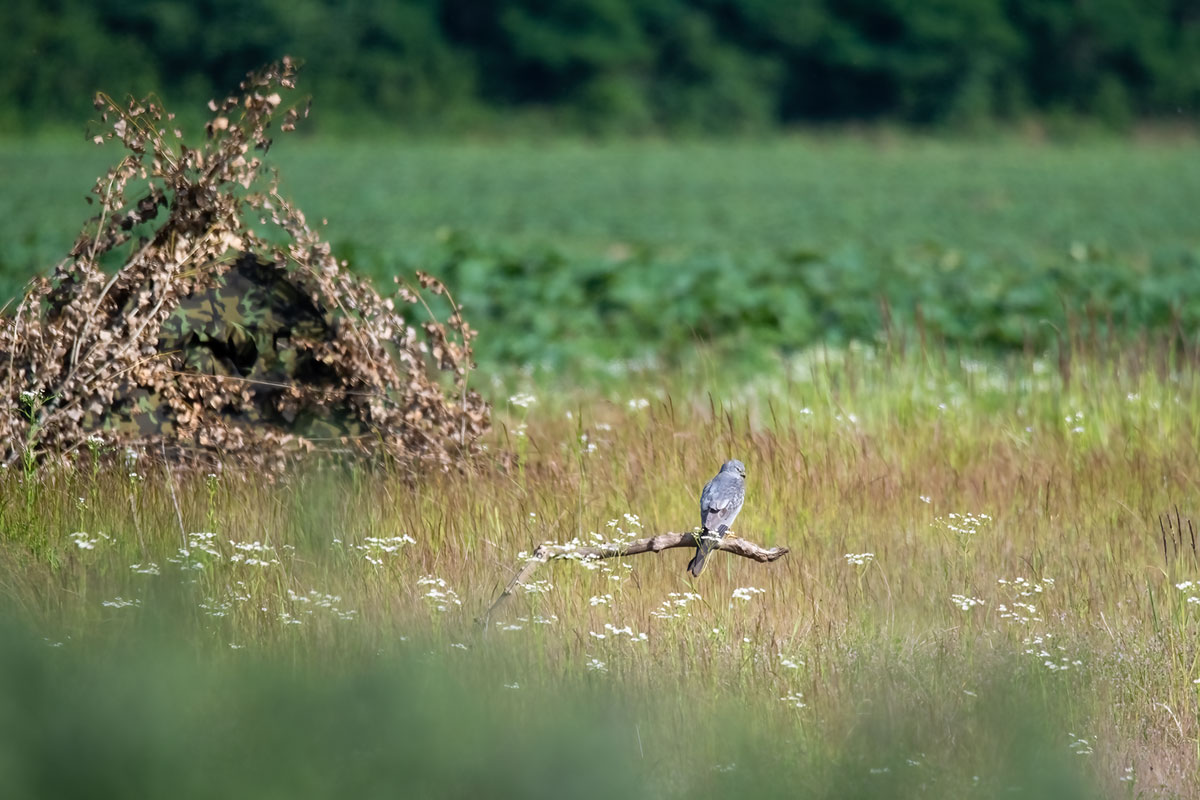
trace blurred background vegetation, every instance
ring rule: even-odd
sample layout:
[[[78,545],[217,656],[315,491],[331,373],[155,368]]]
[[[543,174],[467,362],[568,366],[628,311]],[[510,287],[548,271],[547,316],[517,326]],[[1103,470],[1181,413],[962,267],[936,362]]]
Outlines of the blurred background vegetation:
[[[1200,194],[1200,159],[1193,127],[1200,104],[1200,5],[1194,0],[938,0],[926,3],[745,0],[516,0],[512,2],[272,0],[129,3],[108,0],[11,1],[0,11],[0,296],[7,299],[62,258],[90,210],[78,201],[119,154],[72,139],[97,116],[90,102],[97,89],[118,97],[158,93],[191,142],[212,98],[231,92],[247,71],[287,53],[305,62],[294,102],[315,104],[301,136],[270,152],[288,193],[325,231],[338,256],[381,283],[419,267],[443,276],[481,332],[477,352],[486,370],[541,365],[551,370],[648,358],[674,364],[704,341],[724,360],[745,364],[810,347],[909,331],[955,346],[990,352],[1045,349],[1086,319],[1123,338],[1194,329],[1200,316],[1200,237],[1193,212]]]
[[[1200,6],[1193,0],[945,0],[917,4],[900,0],[573,0],[408,0],[404,2],[313,0],[230,0],[130,3],[119,0],[9,0],[0,11],[0,131],[25,131],[56,125],[73,128],[90,114],[90,98],[96,87],[140,96],[155,90],[182,108],[231,91],[247,70],[288,53],[307,61],[307,90],[321,101],[321,127],[359,130],[372,124],[416,131],[478,130],[514,125],[607,133],[728,133],[824,122],[888,122],[962,129],[1037,115],[1051,120],[1085,118],[1119,129],[1138,119],[1193,117],[1200,96]]]

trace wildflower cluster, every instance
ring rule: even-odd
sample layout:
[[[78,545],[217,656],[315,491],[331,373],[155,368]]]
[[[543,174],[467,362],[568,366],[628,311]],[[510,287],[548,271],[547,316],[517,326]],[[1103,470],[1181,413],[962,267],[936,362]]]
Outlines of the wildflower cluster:
[[[226,616],[233,608],[235,603],[247,603],[251,600],[250,591],[246,583],[241,579],[228,586],[223,597],[211,597],[200,603],[199,607],[210,616],[218,618]],[[266,612],[268,607],[262,606],[259,610]]]
[[[546,616],[539,614],[535,614],[532,618],[528,617],[518,617],[515,622],[501,624],[499,627],[500,631],[511,632],[520,631],[524,629],[525,625],[532,623],[533,624],[549,625],[558,622],[558,616],[553,614]]]
[[[108,540],[112,538],[103,533],[98,533],[95,537],[91,537],[87,532],[76,532],[69,535],[72,542],[81,550],[93,550],[101,539]]]
[[[231,542],[235,552],[229,557],[229,561],[235,563],[243,563],[247,566],[267,567],[280,564],[274,546],[257,541],[250,542]]]
[[[668,594],[668,599],[663,601],[659,608],[650,611],[651,616],[660,619],[680,618],[690,616],[690,612],[683,611],[692,600],[701,600],[701,594],[690,592],[680,593],[672,592]]]
[[[1076,755],[1083,756],[1092,755],[1094,751],[1091,742],[1087,739],[1077,736],[1073,733],[1067,733],[1072,741],[1068,746]]]
[[[950,599],[953,604],[964,611],[969,611],[975,606],[984,604],[983,600],[974,597],[957,594],[953,594]]]
[[[761,594],[766,592],[765,589],[754,587],[739,587],[732,592],[732,599],[739,599],[745,601],[751,600],[755,594]]]
[[[808,706],[803,700],[803,693],[796,691],[791,691],[785,696],[779,699],[797,709],[802,709]]]
[[[1200,592],[1200,581],[1188,580],[1175,584],[1175,588],[1180,591],[1189,595],[1185,602],[1190,605],[1200,605],[1200,595],[1193,592]]]
[[[450,588],[444,579],[429,575],[425,575],[418,579],[418,586],[428,587],[424,596],[437,611],[444,612],[448,610],[451,605],[461,606],[461,602],[454,590]]]
[[[288,600],[303,613],[312,616],[315,610],[326,610],[331,615],[343,621],[349,621],[355,619],[357,615],[357,610],[344,610],[338,607],[343,599],[339,596],[311,590],[306,594],[299,594],[288,588],[287,593]]]
[[[1053,634],[1047,633],[1026,638],[1023,643],[1027,646],[1023,653],[1042,660],[1044,666],[1052,672],[1059,672],[1066,671],[1074,667],[1078,668],[1083,666],[1083,662],[1078,659],[1072,659],[1067,655],[1059,655],[1065,652],[1066,648],[1053,642]],[[1059,651],[1052,654],[1051,649]]]
[[[382,565],[385,557],[393,555],[399,551],[404,545],[417,543],[415,539],[405,533],[404,535],[386,538],[372,537],[365,537],[362,544],[354,545],[354,549],[363,553],[365,560],[376,566]]]
[[[519,393],[509,397],[509,403],[514,406],[527,409],[532,405],[537,402],[536,396],[529,393]]]
[[[233,603],[227,599],[208,598],[199,604],[199,608],[211,617],[218,618],[224,617],[233,609]]]
[[[782,653],[778,653],[778,657],[780,662],[780,666],[787,669],[796,670],[805,663],[800,659],[793,660]]]
[[[599,633],[592,631],[588,631],[591,637],[601,640],[611,637],[615,639],[623,635],[628,637],[630,641],[641,642],[646,642],[648,638],[647,634],[643,632],[635,633],[631,626],[627,626],[619,628],[610,623],[606,623],[604,627],[607,633]]]
[[[214,558],[220,558],[221,556],[216,544],[216,534],[212,532],[193,532],[188,534],[187,541],[187,549],[193,552],[202,552]]]
[[[619,539],[624,539],[633,538],[643,532],[643,526],[638,515],[627,512],[625,512],[622,519],[610,519],[606,524],[607,527],[614,530]]]
[[[1039,581],[1034,582],[1020,576],[1010,581],[1002,577],[998,579],[998,584],[1007,588],[1012,599],[1006,603],[999,604],[997,608],[1000,618],[1018,624],[1025,624],[1042,621],[1037,608],[1030,600],[1041,594],[1054,585],[1054,579],[1044,577]]]
[[[192,532],[187,535],[187,546],[178,549],[176,555],[166,559],[171,563],[179,565],[181,569],[199,570],[204,568],[203,559],[198,557],[202,554],[213,560],[227,559],[231,563],[264,568],[281,564],[275,546],[257,540],[250,542],[229,541],[227,557],[213,532]],[[141,564],[130,567],[140,571]],[[159,569],[156,564],[149,564],[155,570]],[[285,545],[284,549],[291,549],[289,545]]]
[[[932,524],[954,535],[962,546],[966,546],[981,530],[991,524],[993,518],[986,514],[960,513],[951,513],[944,517],[937,517]]]
[[[845,553],[844,557],[848,564],[856,566],[864,566],[872,562],[875,558],[875,554],[871,552],[866,552],[862,553]]]

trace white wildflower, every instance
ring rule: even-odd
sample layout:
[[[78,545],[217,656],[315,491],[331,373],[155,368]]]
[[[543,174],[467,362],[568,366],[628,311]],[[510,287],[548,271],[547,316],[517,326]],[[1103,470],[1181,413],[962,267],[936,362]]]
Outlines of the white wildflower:
[[[424,596],[437,611],[442,612],[447,611],[451,604],[461,606],[461,602],[454,590],[449,587],[444,579],[429,575],[425,575],[418,579],[418,586],[424,586],[428,588]]]
[[[802,709],[808,706],[803,700],[803,694],[796,691],[792,691],[780,699],[784,702],[798,709]]]
[[[91,538],[89,534],[85,532],[76,532],[71,534],[69,538],[74,542],[79,549],[88,550],[93,550],[98,542],[98,538]]]
[[[964,611],[969,611],[974,607],[978,605],[983,605],[984,601],[974,597],[957,594],[953,594],[950,599],[953,604]]]
[[[280,564],[273,546],[256,540],[252,542],[230,542],[235,551],[228,560],[235,563],[241,563],[247,566],[267,567]]]
[[[385,557],[395,555],[406,545],[415,544],[416,540],[407,533],[399,536],[387,537],[364,537],[362,544],[354,545],[354,549],[363,553],[364,559],[376,566],[381,565]]]

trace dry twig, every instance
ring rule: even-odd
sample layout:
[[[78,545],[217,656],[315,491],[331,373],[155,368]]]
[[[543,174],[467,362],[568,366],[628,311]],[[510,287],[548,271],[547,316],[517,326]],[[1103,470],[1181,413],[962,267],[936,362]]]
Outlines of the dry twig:
[[[537,547],[529,558],[490,607],[480,622],[486,626],[496,608],[511,595],[517,586],[527,583],[535,570],[547,561],[560,559],[595,560],[626,557],[646,553],[657,553],[671,548],[696,546],[699,534],[694,532],[678,533],[670,532],[634,540],[627,543],[612,543],[595,546],[545,543]],[[788,547],[766,548],[731,534],[717,540],[716,549],[727,552],[762,563],[772,562],[789,553]]]

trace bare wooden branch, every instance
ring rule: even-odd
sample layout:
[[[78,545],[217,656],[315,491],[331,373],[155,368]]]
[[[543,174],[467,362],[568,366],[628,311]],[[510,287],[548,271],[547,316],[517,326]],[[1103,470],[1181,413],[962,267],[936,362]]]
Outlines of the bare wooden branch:
[[[513,593],[518,585],[526,584],[538,567],[550,560],[567,559],[586,561],[631,556],[646,553],[658,553],[666,549],[697,546],[701,534],[694,532],[679,533],[669,532],[624,543],[612,543],[600,545],[552,544],[546,543],[537,547],[492,605],[480,622],[486,626],[496,608]],[[716,549],[727,552],[762,563],[773,562],[789,552],[787,547],[765,548],[730,533],[716,540]]]

